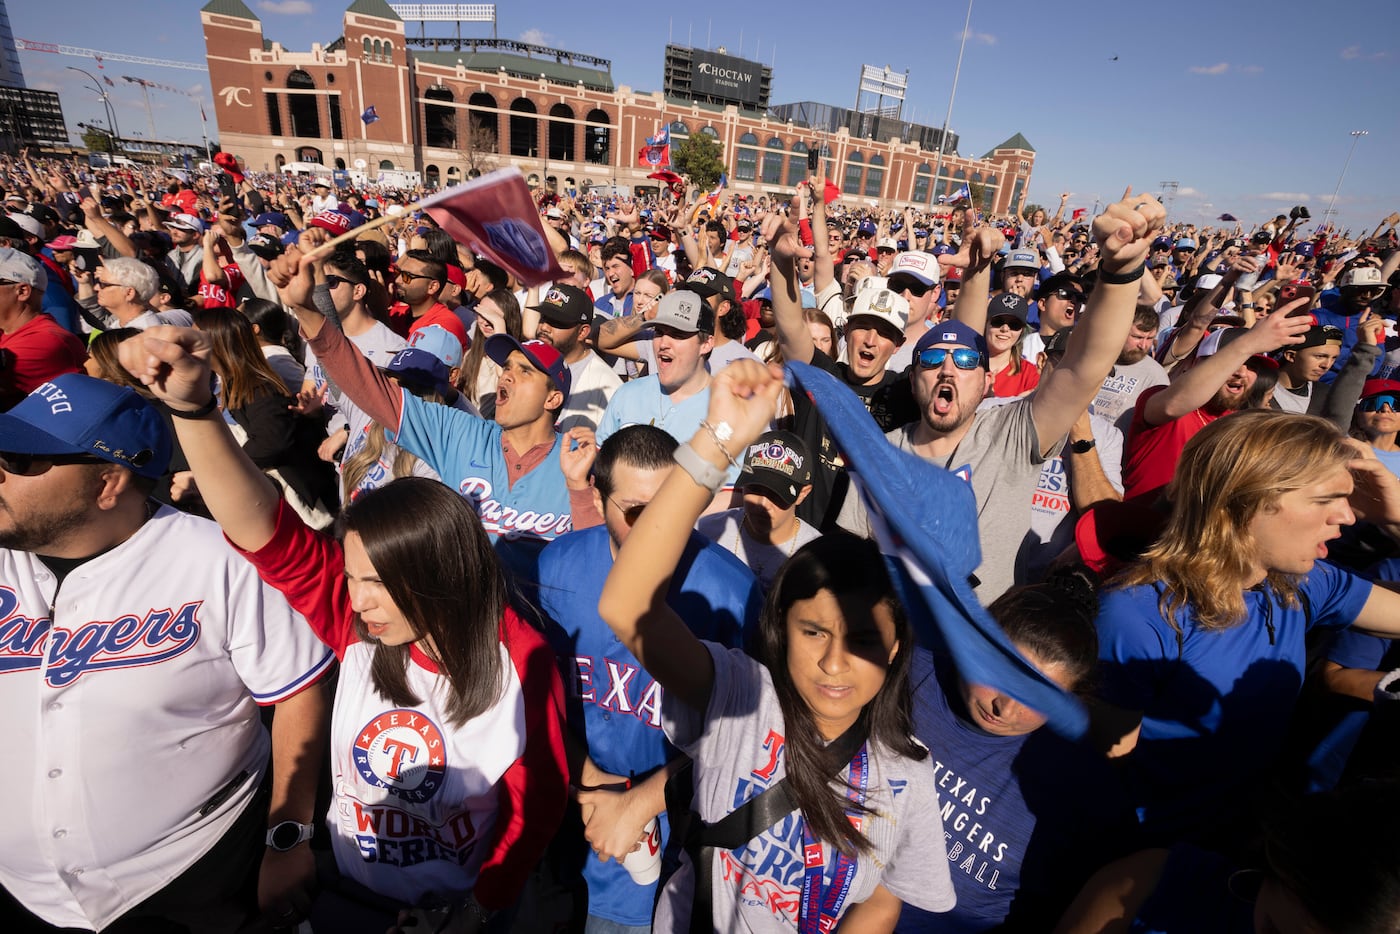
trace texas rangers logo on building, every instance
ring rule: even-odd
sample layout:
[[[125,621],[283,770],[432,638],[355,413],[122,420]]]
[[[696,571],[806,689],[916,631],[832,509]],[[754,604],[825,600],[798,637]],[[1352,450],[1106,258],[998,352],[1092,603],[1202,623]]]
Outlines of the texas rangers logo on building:
[[[378,714],[359,731],[354,744],[354,761],[357,769],[366,782],[407,801],[426,802],[442,787],[446,769],[446,750],[442,732],[422,711],[410,709],[394,709]]]

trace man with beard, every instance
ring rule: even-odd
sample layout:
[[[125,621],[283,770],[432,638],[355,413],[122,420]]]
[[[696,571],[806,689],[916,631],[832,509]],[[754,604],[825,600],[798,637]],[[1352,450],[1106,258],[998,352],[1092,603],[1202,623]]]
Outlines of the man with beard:
[[[405,338],[410,338],[413,332],[432,325],[439,325],[457,338],[464,351],[470,345],[462,319],[439,300],[447,279],[446,266],[431,253],[425,250],[411,250],[400,260],[394,289],[398,300],[389,310],[388,324],[394,332]]]
[[[622,384],[617,374],[583,342],[584,333],[592,319],[593,309],[586,292],[573,285],[555,284],[546,293],[541,304],[530,307],[541,315],[535,336],[557,349],[571,373],[571,385],[568,400],[560,413],[556,428],[563,433],[575,428],[596,429],[613,395]]]
[[[1109,205],[1092,227],[1102,255],[1099,278],[1089,306],[1066,347],[1064,357],[1031,396],[978,413],[991,381],[984,335],[987,306],[985,297],[974,305],[968,301],[974,282],[986,273],[981,263],[971,268],[955,318],[931,328],[915,347],[915,366],[909,375],[920,419],[886,434],[892,445],[945,467],[970,483],[977,501],[982,561],[973,576],[979,599],[988,603],[1016,583],[1016,557],[1031,531],[1027,500],[1046,458],[1058,452],[1067,433],[1088,407],[1122,347],[1129,329],[1150,243],[1165,221],[1165,210],[1152,196],[1133,196],[1129,188],[1122,200]],[[837,523],[858,534],[869,534],[869,523],[860,497],[847,497]]]
[[[1127,338],[1111,372],[1105,379],[1092,405],[1093,413],[1115,423],[1121,433],[1126,436],[1130,428],[1134,406],[1138,397],[1150,387],[1166,385],[1169,381],[1166,371],[1151,355],[1158,333],[1158,317],[1152,309],[1138,306]]]
[[[1245,407],[1259,367],[1279,367],[1268,355],[1272,350],[1301,343],[1312,324],[1309,317],[1274,314],[1247,329],[1229,328],[1213,333],[1202,343],[1193,366],[1166,386],[1151,388],[1138,397],[1127,441],[1123,470],[1124,499],[1129,499],[1161,489],[1171,480],[1175,466],[1187,441],[1212,421]]]

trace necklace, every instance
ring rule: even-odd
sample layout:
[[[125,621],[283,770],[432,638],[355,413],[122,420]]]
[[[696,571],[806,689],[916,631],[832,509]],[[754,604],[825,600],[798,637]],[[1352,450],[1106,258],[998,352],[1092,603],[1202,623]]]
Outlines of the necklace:
[[[764,580],[768,571],[767,562],[759,563],[756,555],[750,555],[746,549],[744,553],[750,568],[760,580]],[[740,516],[736,521],[736,533],[732,552],[738,557],[744,526],[744,519]],[[779,564],[783,563],[794,554],[800,530],[800,522],[798,528],[794,530],[788,545],[787,553]],[[755,544],[761,544],[755,540]]]

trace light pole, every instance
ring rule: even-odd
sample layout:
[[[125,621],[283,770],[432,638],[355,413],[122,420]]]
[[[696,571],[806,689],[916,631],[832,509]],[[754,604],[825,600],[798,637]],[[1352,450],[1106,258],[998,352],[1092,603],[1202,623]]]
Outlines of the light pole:
[[[969,0],[954,77],[950,90],[948,107],[941,130],[933,178],[933,188],[935,198],[939,184],[939,179],[946,147],[946,137],[953,107],[955,94],[968,33],[970,26],[970,21],[974,0]]]
[[[92,89],[97,93],[104,104],[110,129],[109,135],[111,139],[113,152],[117,152],[119,148],[118,140],[120,135],[113,107],[107,93],[103,90],[99,81],[90,73],[83,69],[72,66],[64,66],[68,69],[83,74],[92,82]]]
[[[1350,134],[1353,140],[1349,153],[1342,170],[1337,184],[1324,216],[1331,216],[1348,168],[1360,138],[1368,135],[1368,130],[1353,130]]]

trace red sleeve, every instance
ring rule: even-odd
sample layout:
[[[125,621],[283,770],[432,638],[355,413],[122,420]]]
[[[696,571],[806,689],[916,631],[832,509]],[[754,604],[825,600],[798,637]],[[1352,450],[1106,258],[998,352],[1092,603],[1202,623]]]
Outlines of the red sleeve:
[[[344,335],[336,326],[327,323],[308,344],[325,371],[351,401],[382,426],[397,432],[403,407],[402,390],[394,386]]]
[[[648,236],[643,238],[631,240],[629,246],[631,257],[632,270],[635,277],[639,277],[654,265],[654,256],[651,249]]]
[[[803,219],[799,221],[800,240],[802,244],[809,247],[814,245],[814,236],[811,224],[809,219]]]
[[[561,823],[567,801],[568,772],[564,748],[563,688],[553,652],[540,634],[520,619],[510,608],[506,610],[500,626],[500,637],[511,657],[524,694],[526,743],[524,753],[509,767],[498,786],[501,797],[494,844],[480,871],[474,892],[478,901],[489,910],[499,910],[515,903],[531,870],[537,864]]]
[[[574,531],[600,526],[604,523],[604,518],[599,512],[593,497],[592,490],[579,490],[569,489],[570,508]]]
[[[0,411],[7,409],[44,383],[59,375],[82,372],[87,355],[82,341],[56,323],[46,313],[8,336],[0,334],[0,346],[11,358],[7,364],[0,360]]]
[[[303,615],[319,639],[334,651],[338,659],[343,657],[346,648],[359,640],[354,625],[354,615],[343,573],[344,561],[340,543],[309,528],[284,499],[279,499],[274,533],[269,542],[256,552],[249,552],[229,543],[254,566],[262,579],[281,593],[295,610]]]
[[[411,341],[413,334],[422,328],[436,325],[441,327],[456,337],[464,352],[471,345],[464,325],[461,319],[445,305],[437,304],[428,313],[416,319],[410,318],[411,322],[406,337]]]

